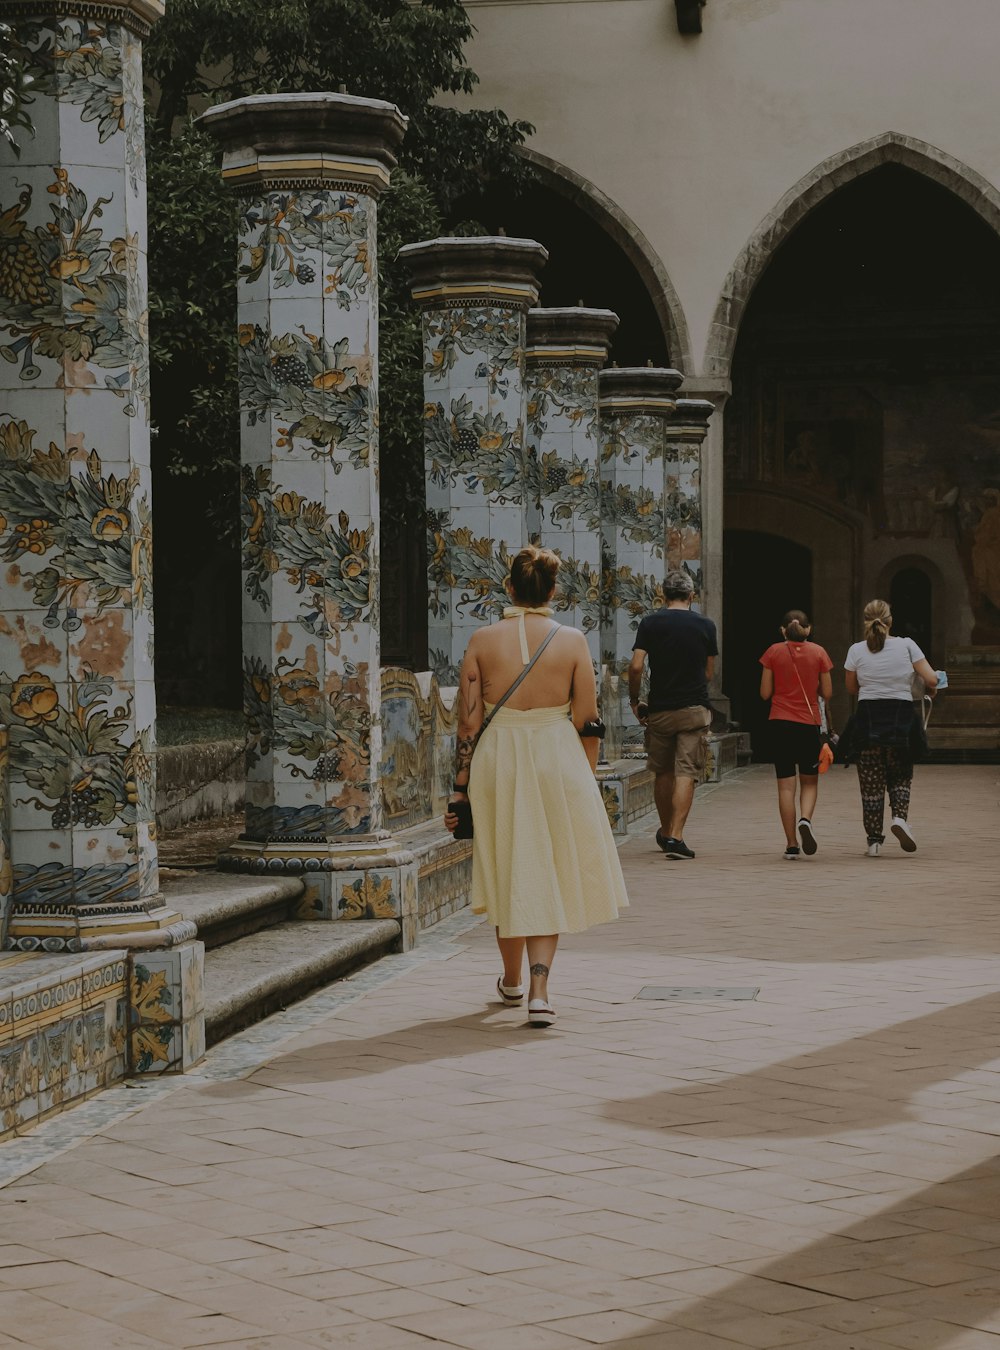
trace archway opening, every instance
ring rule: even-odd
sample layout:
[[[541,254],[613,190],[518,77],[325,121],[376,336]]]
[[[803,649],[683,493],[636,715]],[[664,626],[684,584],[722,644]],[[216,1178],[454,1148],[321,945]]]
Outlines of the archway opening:
[[[889,601],[893,616],[893,630],[897,635],[912,638],[930,660],[934,660],[933,643],[933,589],[931,579],[923,569],[912,566],[901,568],[893,577],[890,589]]]
[[[770,711],[759,697],[760,655],[774,642],[780,640],[780,623],[787,610],[800,609],[811,615],[813,601],[812,550],[779,535],[748,529],[729,529],[724,537],[724,567],[727,580],[724,597],[723,628],[725,636],[725,657],[723,665],[723,690],[730,699],[733,719],[749,734],[756,758],[766,753],[765,727]]]
[[[825,586],[814,595],[816,632],[839,667],[859,622],[858,605],[878,592],[880,579],[899,575],[901,607],[930,640],[934,633],[927,570],[922,581],[906,575],[913,554],[926,558],[937,577],[940,638],[937,662],[975,650],[977,661],[988,661],[988,649],[1000,646],[1000,586],[981,560],[993,526],[991,510],[1000,492],[1000,240],[984,220],[950,191],[911,169],[889,163],[836,190],[812,211],[776,251],[747,304],[734,353],[732,395],[726,414],[726,526],[744,526],[746,494],[767,493],[775,509],[769,527],[788,539],[798,539],[803,510],[833,515],[844,525],[814,548],[813,573],[836,578],[837,590]],[[756,668],[734,673],[731,647],[726,659],[730,689],[756,687]]]
[[[546,307],[582,305],[612,309],[621,320],[612,342],[610,360],[620,365],[668,365],[676,359],[646,282],[624,248],[585,209],[539,180],[526,187],[516,198],[498,189],[488,187],[482,199],[468,205],[491,231],[501,231],[510,236],[533,238],[547,247],[550,256],[542,274],[539,304]]]

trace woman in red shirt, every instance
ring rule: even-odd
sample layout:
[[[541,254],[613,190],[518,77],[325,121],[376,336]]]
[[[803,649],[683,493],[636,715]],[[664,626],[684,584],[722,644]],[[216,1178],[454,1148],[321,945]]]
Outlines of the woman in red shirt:
[[[784,859],[791,860],[817,852],[817,842],[812,826],[812,814],[816,806],[821,739],[818,695],[828,701],[832,695],[831,660],[824,648],[808,641],[812,623],[802,610],[791,610],[781,623],[782,642],[771,645],[759,660],[763,668],[760,688],[761,698],[771,701],[770,716],[771,745],[777,780],[779,811],[787,842]],[[796,775],[800,796],[797,826],[801,849],[796,837]]]

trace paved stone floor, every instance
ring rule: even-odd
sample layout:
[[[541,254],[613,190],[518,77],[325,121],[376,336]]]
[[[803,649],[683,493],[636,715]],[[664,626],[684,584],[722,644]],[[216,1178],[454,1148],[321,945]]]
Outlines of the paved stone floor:
[[[414,954],[392,959],[212,1053],[201,1075],[139,1092],[119,1088],[8,1147],[29,1171],[0,1194],[0,1347],[66,1348],[235,1346],[265,1350],[326,1347],[558,1350],[598,1346],[700,1350],[799,1346],[814,1350],[981,1350],[1000,1345],[1000,914],[997,768],[919,769],[913,815],[920,851],[865,859],[853,776],[836,769],[822,785],[817,858],[784,864],[769,773],[755,769],[700,797],[688,831],[698,862],[668,863],[641,837],[622,849],[633,905],[621,922],[563,942],[552,981],[558,1028],[534,1033],[490,994],[499,968],[489,931],[463,915]],[[637,999],[645,986],[758,991],[755,998]]]

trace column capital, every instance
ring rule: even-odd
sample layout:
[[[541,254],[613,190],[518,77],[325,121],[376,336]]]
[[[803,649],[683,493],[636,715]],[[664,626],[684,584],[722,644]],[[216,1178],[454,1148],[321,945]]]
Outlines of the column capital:
[[[222,178],[234,191],[253,192],[275,188],[327,190],[343,187],[376,195],[387,186],[408,122],[393,103],[324,91],[250,96],[211,107],[195,120],[223,146]]]
[[[0,20],[12,20],[20,18],[56,18],[69,17],[102,21],[122,24],[141,38],[147,37],[153,24],[164,16],[164,0],[0,0]]]
[[[579,307],[533,308],[528,311],[526,335],[526,360],[533,365],[605,365],[611,339],[619,324],[619,316],[610,310]]]
[[[672,368],[642,367],[612,368],[600,371],[599,379],[600,412],[602,416],[647,414],[671,417],[676,405],[675,392],[683,381],[682,372]]]
[[[715,410],[715,404],[707,400],[692,398],[678,398],[668,432],[669,439],[696,441],[700,443],[707,434],[709,420]]]
[[[412,298],[427,310],[474,303],[501,304],[526,311],[537,303],[540,273],[548,257],[548,251],[537,241],[503,236],[474,236],[470,237],[441,237],[404,246],[397,255],[409,272]]]

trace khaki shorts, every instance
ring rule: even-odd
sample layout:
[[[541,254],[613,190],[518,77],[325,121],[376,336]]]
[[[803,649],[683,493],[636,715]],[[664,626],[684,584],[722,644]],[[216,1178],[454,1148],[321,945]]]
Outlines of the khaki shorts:
[[[648,716],[646,731],[647,768],[655,774],[672,773],[679,777],[690,778],[700,781],[704,775],[708,746],[707,732],[711,721],[711,711],[701,705],[681,709],[652,713]]]

